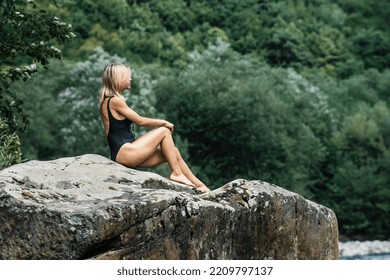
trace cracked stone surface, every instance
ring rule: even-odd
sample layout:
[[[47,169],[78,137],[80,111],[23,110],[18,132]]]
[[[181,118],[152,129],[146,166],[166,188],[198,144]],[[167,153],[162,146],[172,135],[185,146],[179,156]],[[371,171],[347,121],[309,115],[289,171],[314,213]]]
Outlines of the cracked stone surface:
[[[338,228],[336,216],[332,210],[279,187],[259,180],[251,181],[239,179],[229,183],[207,194],[203,194],[192,188],[172,182],[154,173],[127,168],[101,156],[95,155],[84,155],[76,157],[64,158],[52,161],[32,161],[14,166],[0,171],[0,259],[338,259]]]

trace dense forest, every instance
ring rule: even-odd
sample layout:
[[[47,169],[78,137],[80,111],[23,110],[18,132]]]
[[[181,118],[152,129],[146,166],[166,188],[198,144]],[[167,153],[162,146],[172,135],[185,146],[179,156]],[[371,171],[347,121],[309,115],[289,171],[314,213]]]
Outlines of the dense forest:
[[[144,116],[165,118],[175,124],[175,142],[194,171],[212,189],[237,178],[263,180],[286,188],[333,209],[338,217],[341,236],[354,239],[390,239],[390,67],[390,2],[385,0],[116,0],[50,0],[22,1],[1,0],[1,33],[0,53],[2,77],[0,106],[1,167],[32,159],[46,160],[61,157],[92,153],[109,156],[100,119],[98,101],[102,70],[108,63],[125,63],[131,66],[133,73],[133,89],[126,94],[128,105]],[[27,37],[28,47],[11,48],[16,33]],[[20,33],[23,24],[10,23],[29,21],[32,32]],[[34,28],[43,24],[44,18],[51,20],[46,27]],[[164,175],[167,169],[163,166],[154,170]],[[16,9],[9,13],[8,5],[16,2]],[[144,131],[136,128],[137,135]]]

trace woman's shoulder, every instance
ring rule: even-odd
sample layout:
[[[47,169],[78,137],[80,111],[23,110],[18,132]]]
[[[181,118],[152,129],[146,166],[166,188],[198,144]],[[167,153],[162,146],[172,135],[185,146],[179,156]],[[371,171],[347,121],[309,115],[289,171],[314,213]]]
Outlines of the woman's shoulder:
[[[124,107],[124,106],[128,107],[128,106],[125,99],[123,97],[119,96],[114,96],[110,98],[110,107],[117,108]]]
[[[115,104],[126,104],[126,101],[124,97],[120,96],[113,96],[108,99],[110,99],[110,103]]]

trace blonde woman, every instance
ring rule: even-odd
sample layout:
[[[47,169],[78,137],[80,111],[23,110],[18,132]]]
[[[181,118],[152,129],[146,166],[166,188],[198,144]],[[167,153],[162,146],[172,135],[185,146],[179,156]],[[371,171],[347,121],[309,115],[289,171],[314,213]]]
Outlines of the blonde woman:
[[[103,83],[100,99],[101,116],[105,130],[106,139],[111,153],[111,159],[128,167],[153,167],[167,161],[171,170],[170,180],[195,187],[204,192],[210,191],[191,171],[182,158],[180,152],[175,146],[172,136],[174,125],[166,120],[148,118],[139,115],[127,105],[125,100],[122,95],[123,91],[131,89],[131,68],[122,64],[111,64],[105,67],[102,79]],[[154,128],[137,139],[135,138],[132,128],[132,123],[144,127]]]

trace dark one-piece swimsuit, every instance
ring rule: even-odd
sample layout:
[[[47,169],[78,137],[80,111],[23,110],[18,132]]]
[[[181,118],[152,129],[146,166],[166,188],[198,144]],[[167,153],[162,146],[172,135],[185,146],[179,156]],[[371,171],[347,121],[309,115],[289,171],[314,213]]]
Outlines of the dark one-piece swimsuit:
[[[109,129],[107,137],[107,142],[110,149],[111,159],[115,161],[118,153],[120,149],[123,145],[127,143],[131,143],[135,140],[135,136],[132,130],[132,122],[126,118],[121,120],[116,119],[112,114],[110,110],[110,101],[112,97],[110,97],[107,103],[107,107],[109,122]]]

